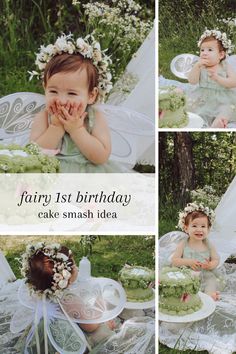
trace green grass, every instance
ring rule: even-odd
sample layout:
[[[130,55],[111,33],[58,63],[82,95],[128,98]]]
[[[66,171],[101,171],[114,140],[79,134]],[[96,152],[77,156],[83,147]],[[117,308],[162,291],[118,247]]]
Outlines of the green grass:
[[[160,343],[159,344],[159,354],[167,354],[165,353],[172,354],[180,354],[184,353],[185,354],[189,354],[196,353],[196,351],[192,350],[180,350],[168,348],[168,347]],[[197,353],[202,354],[206,354],[209,352],[205,351],[197,351]]]
[[[99,276],[110,277],[116,280],[119,271],[126,262],[130,264],[145,266],[151,268],[155,268],[154,251],[154,237],[150,237],[147,241],[145,236],[101,236],[99,241],[98,238],[93,246],[92,254],[89,258],[92,264],[92,276]],[[9,236],[0,236],[1,247],[11,267],[17,278],[21,278],[19,266],[19,261],[17,260],[24,251],[26,244],[31,243],[44,241],[48,243],[58,242],[70,248],[73,252],[76,264],[78,265],[81,258],[84,255],[81,246],[79,242],[81,237],[77,236],[27,236],[23,237],[19,236],[15,237]]]

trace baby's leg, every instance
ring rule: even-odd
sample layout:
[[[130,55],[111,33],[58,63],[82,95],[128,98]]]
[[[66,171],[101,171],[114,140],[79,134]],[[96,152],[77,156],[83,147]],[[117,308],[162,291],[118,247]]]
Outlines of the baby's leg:
[[[209,276],[206,280],[204,292],[208,295],[212,297],[214,301],[220,300],[220,293],[221,292],[217,291],[217,287],[216,280],[214,276],[213,277]]]
[[[213,128],[227,128],[228,120],[229,119],[222,116],[221,117],[219,116],[217,117],[216,117],[211,126]]]

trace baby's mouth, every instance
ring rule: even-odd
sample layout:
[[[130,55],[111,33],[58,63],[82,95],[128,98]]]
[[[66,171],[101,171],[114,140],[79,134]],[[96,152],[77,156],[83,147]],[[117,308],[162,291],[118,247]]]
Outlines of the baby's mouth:
[[[195,234],[195,236],[199,238],[203,237],[203,234]]]

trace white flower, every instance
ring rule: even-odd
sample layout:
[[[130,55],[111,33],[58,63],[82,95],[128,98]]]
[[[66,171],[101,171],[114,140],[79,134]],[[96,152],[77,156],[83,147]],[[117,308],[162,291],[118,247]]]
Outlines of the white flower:
[[[58,283],[59,288],[63,289],[67,287],[68,285],[68,280],[64,279],[62,281],[61,279]]]
[[[64,269],[62,272],[62,274],[63,278],[67,280],[70,279],[71,275],[71,274],[68,270]]]
[[[67,256],[63,253],[58,252],[56,258],[58,259],[62,259],[63,261],[67,261],[68,260],[68,256]]]
[[[57,283],[64,278],[63,277],[61,274],[57,273],[55,273],[53,277],[53,281],[54,279],[56,283]]]
[[[227,54],[230,54],[232,51],[234,47],[231,43],[231,40],[226,38],[228,37],[227,36],[225,32],[223,34],[221,31],[213,29],[214,30],[209,30],[207,28],[200,38],[198,42],[198,47],[200,47],[203,40],[208,37],[212,36],[219,40],[222,44],[222,45],[225,50]]]
[[[103,101],[105,96],[112,89],[111,74],[109,68],[108,68],[111,63],[111,59],[105,54],[105,50],[102,51],[99,42],[96,41],[92,35],[89,35],[84,38],[77,38],[75,41],[72,34],[67,35],[63,34],[63,35],[57,38],[55,44],[50,44],[46,46],[40,46],[40,51],[36,55],[36,59],[35,63],[38,68],[41,72],[41,75],[35,71],[30,72],[30,79],[35,76],[37,76],[37,78],[42,77],[47,63],[51,60],[53,56],[64,53],[70,53],[68,54],[78,53],[87,58],[91,59],[92,63],[96,67],[98,71],[99,91],[99,96],[101,101]],[[105,4],[102,8],[103,10],[106,6]]]

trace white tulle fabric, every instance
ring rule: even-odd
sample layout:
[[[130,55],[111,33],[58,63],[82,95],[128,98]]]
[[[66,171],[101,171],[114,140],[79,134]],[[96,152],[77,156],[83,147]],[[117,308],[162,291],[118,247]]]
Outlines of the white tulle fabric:
[[[236,191],[236,179],[235,177],[216,209],[216,220],[208,239],[214,244],[220,256],[221,260],[218,270],[225,279],[226,286],[221,293],[221,300],[216,303],[216,311],[206,319],[193,323],[181,324],[161,322],[159,328],[160,341],[170,347],[182,350],[192,349],[193,350],[206,350],[210,353],[215,354],[228,354],[236,352],[236,300],[235,296],[236,290],[236,264],[223,263],[229,256],[236,253],[236,222],[235,213],[236,209],[235,205]],[[187,238],[186,233],[175,231],[167,234],[161,237],[159,243],[159,254],[160,268],[170,263],[170,258],[180,240]]]
[[[10,281],[14,281],[16,279],[14,274],[9,265],[3,253],[0,250],[0,288],[6,283]]]
[[[91,351],[91,354],[155,354],[155,325],[154,320],[150,317],[134,317],[134,318],[127,320],[122,326],[119,332],[109,338],[106,342],[99,345]]]
[[[86,338],[83,333],[74,321],[62,310],[59,302],[53,302],[37,296],[31,296],[23,280],[18,280],[12,283],[9,283],[1,289],[0,294],[0,347],[3,353],[22,353],[26,354],[31,353],[55,353],[55,350],[61,353],[71,353],[81,354],[85,351],[87,344]]]
[[[109,339],[104,341],[93,349],[91,349],[83,333],[77,324],[81,322],[80,320],[81,316],[77,317],[78,312],[69,312],[64,300],[55,302],[44,300],[30,294],[23,280],[18,280],[4,286],[0,291],[0,354],[17,354],[21,353],[28,354],[55,354],[55,351],[65,354],[83,354],[87,345],[90,353],[131,354],[135,353],[146,354],[154,354],[154,333],[155,327],[153,319],[148,317],[130,319],[123,324],[118,334],[112,335]],[[110,303],[105,307],[95,306],[94,309],[98,309],[98,316],[102,307],[106,311],[108,306],[110,308]],[[74,297],[70,304],[74,305]],[[97,318],[93,323],[100,322]],[[84,313],[88,316],[88,311]]]

